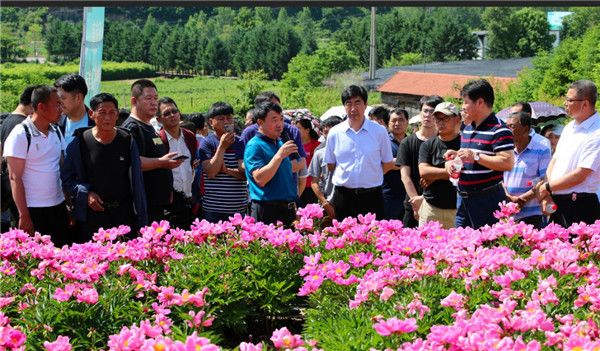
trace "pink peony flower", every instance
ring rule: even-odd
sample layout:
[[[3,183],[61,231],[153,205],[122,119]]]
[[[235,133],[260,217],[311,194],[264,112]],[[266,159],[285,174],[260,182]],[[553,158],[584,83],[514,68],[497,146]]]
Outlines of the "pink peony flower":
[[[48,351],[71,351],[72,347],[69,337],[65,336],[58,336],[56,340],[54,342],[50,342],[46,341],[43,344],[44,348]]]
[[[272,335],[270,339],[273,343],[276,348],[281,349],[290,349],[298,347],[304,344],[301,339],[300,335],[292,335],[290,331],[285,327],[275,330]]]
[[[373,327],[377,333],[383,336],[388,336],[392,334],[398,334],[409,333],[417,330],[416,318],[410,318],[405,320],[401,320],[395,317],[393,317],[386,320],[382,320],[373,325]]]

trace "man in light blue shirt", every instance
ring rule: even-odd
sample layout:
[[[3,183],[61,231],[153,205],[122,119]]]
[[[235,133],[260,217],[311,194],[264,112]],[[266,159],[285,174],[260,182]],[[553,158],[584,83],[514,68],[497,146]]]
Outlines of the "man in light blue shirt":
[[[58,93],[64,113],[60,118],[58,125],[65,138],[65,141],[67,145],[74,140],[74,133],[76,129],[89,127],[95,125],[94,121],[89,117],[88,112],[89,108],[85,106],[84,101],[88,91],[87,85],[84,78],[77,74],[66,74],[57,79],[54,85],[58,89]]]
[[[383,218],[383,201],[382,192],[383,174],[393,168],[393,159],[390,142],[386,128],[364,117],[368,95],[364,87],[351,85],[342,92],[342,102],[348,115],[347,120],[337,125],[331,129],[328,136],[324,160],[333,176],[332,181],[335,187],[332,201],[337,219],[341,220],[348,216],[355,216],[359,214],[374,213],[379,219]]]
[[[531,114],[522,111],[513,113],[508,117],[506,124],[509,129],[513,132],[515,145],[514,152],[515,162],[512,170],[504,172],[504,180],[507,196],[511,201],[517,203],[522,210],[513,217],[517,220],[530,224],[539,229],[542,227],[542,211],[534,189],[539,180],[545,177],[547,168],[551,158],[551,154],[550,147],[542,143],[530,135],[531,123]]]

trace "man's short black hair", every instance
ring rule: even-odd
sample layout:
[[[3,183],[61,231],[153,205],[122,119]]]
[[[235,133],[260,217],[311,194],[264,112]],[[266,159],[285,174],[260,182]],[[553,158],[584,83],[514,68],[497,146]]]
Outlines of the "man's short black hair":
[[[168,97],[162,97],[162,98],[158,100],[158,106],[156,114],[158,116],[162,115],[161,114],[160,109],[161,105],[166,104],[173,104],[177,109],[178,107],[176,103],[172,98]]]
[[[34,111],[37,111],[38,103],[47,103],[50,97],[53,92],[57,92],[57,88],[47,85],[40,85],[36,86],[32,93],[32,106]]]
[[[367,104],[368,98],[368,94],[366,90],[363,86],[351,85],[344,89],[341,95],[342,104],[345,104],[346,101],[353,97],[360,97],[363,101],[366,105]]]
[[[216,102],[211,105],[207,114],[207,119],[211,119],[217,116],[224,115],[233,115],[234,111],[232,106],[229,104],[225,102]]]
[[[483,79],[478,79],[469,82],[462,87],[461,92],[461,98],[467,96],[470,100],[475,101],[482,98],[488,107],[492,108],[495,100],[493,87],[491,85],[487,80]]]
[[[197,128],[195,124],[190,120],[182,120],[179,125],[180,127],[188,130],[195,134],[197,130]]]
[[[112,102],[117,110],[119,109],[118,106],[118,102],[116,98],[112,95],[108,93],[99,93],[90,99],[90,106],[91,110],[96,111],[98,107],[101,103],[108,102]]]
[[[201,113],[192,113],[188,115],[188,120],[195,124],[197,130],[201,130],[204,128],[206,121],[204,115]]]
[[[338,124],[342,122],[343,120],[341,117],[337,116],[330,116],[321,123],[321,126],[322,128],[327,127],[331,128]]]
[[[518,111],[520,112],[515,112],[510,114],[509,117],[516,117],[519,121],[520,125],[531,128],[532,121],[531,114],[527,112],[523,111]]]
[[[280,105],[272,102],[271,101],[267,101],[258,105],[254,110],[255,111],[254,116],[258,122],[258,120],[262,120],[264,121],[269,111],[274,111],[280,114],[282,113],[282,109]]]
[[[407,121],[409,120],[409,116],[408,112],[404,109],[397,107],[399,108],[395,108],[390,111],[390,118],[392,114],[396,114],[400,116],[403,116]]]
[[[57,79],[54,85],[57,88],[61,88],[65,91],[71,93],[78,92],[85,96],[86,96],[88,92],[88,88],[86,82],[84,78],[78,74],[68,74],[62,76]]]
[[[368,114],[371,118],[375,117],[376,119],[383,120],[386,125],[389,123],[390,116],[390,112],[388,108],[384,106],[381,105],[373,107]]]
[[[136,99],[140,97],[143,93],[144,88],[153,88],[156,90],[158,90],[156,86],[153,82],[148,79],[139,79],[132,83],[131,90],[131,96],[135,97]]]
[[[281,104],[281,100],[278,95],[271,91],[263,91],[256,96],[254,100],[255,106],[267,101],[271,101],[273,99],[277,100],[279,104]]]
[[[27,106],[32,104],[32,91],[40,85],[34,85],[26,87],[20,96],[19,100],[19,104],[22,105]]]
[[[423,106],[428,106],[434,108],[439,104],[445,101],[444,100],[443,98],[437,95],[431,95],[429,96],[424,96],[420,99],[419,104],[419,110],[421,110]]]
[[[531,105],[527,102],[517,102],[510,107],[520,107],[521,109],[521,111],[526,112],[530,114],[532,114],[532,110]]]

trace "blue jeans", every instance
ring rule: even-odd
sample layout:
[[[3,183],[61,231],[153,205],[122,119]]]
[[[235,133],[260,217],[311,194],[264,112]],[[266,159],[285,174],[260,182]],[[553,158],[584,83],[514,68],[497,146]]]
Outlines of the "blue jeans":
[[[493,216],[494,211],[499,210],[499,203],[506,200],[506,195],[504,190],[501,186],[496,189],[490,191],[470,194],[466,196],[461,196],[460,193],[457,197],[457,213],[455,221],[456,227],[466,227],[468,226],[475,229],[479,228],[487,224],[491,225],[499,221]]]

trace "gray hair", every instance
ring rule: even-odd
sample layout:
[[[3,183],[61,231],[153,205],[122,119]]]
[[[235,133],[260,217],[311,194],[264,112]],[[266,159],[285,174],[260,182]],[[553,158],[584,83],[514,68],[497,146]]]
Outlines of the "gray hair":
[[[596,102],[598,97],[597,88],[593,81],[589,80],[579,80],[572,83],[569,87],[569,89],[574,89],[576,92],[577,98],[586,100],[590,102],[593,108]]]

